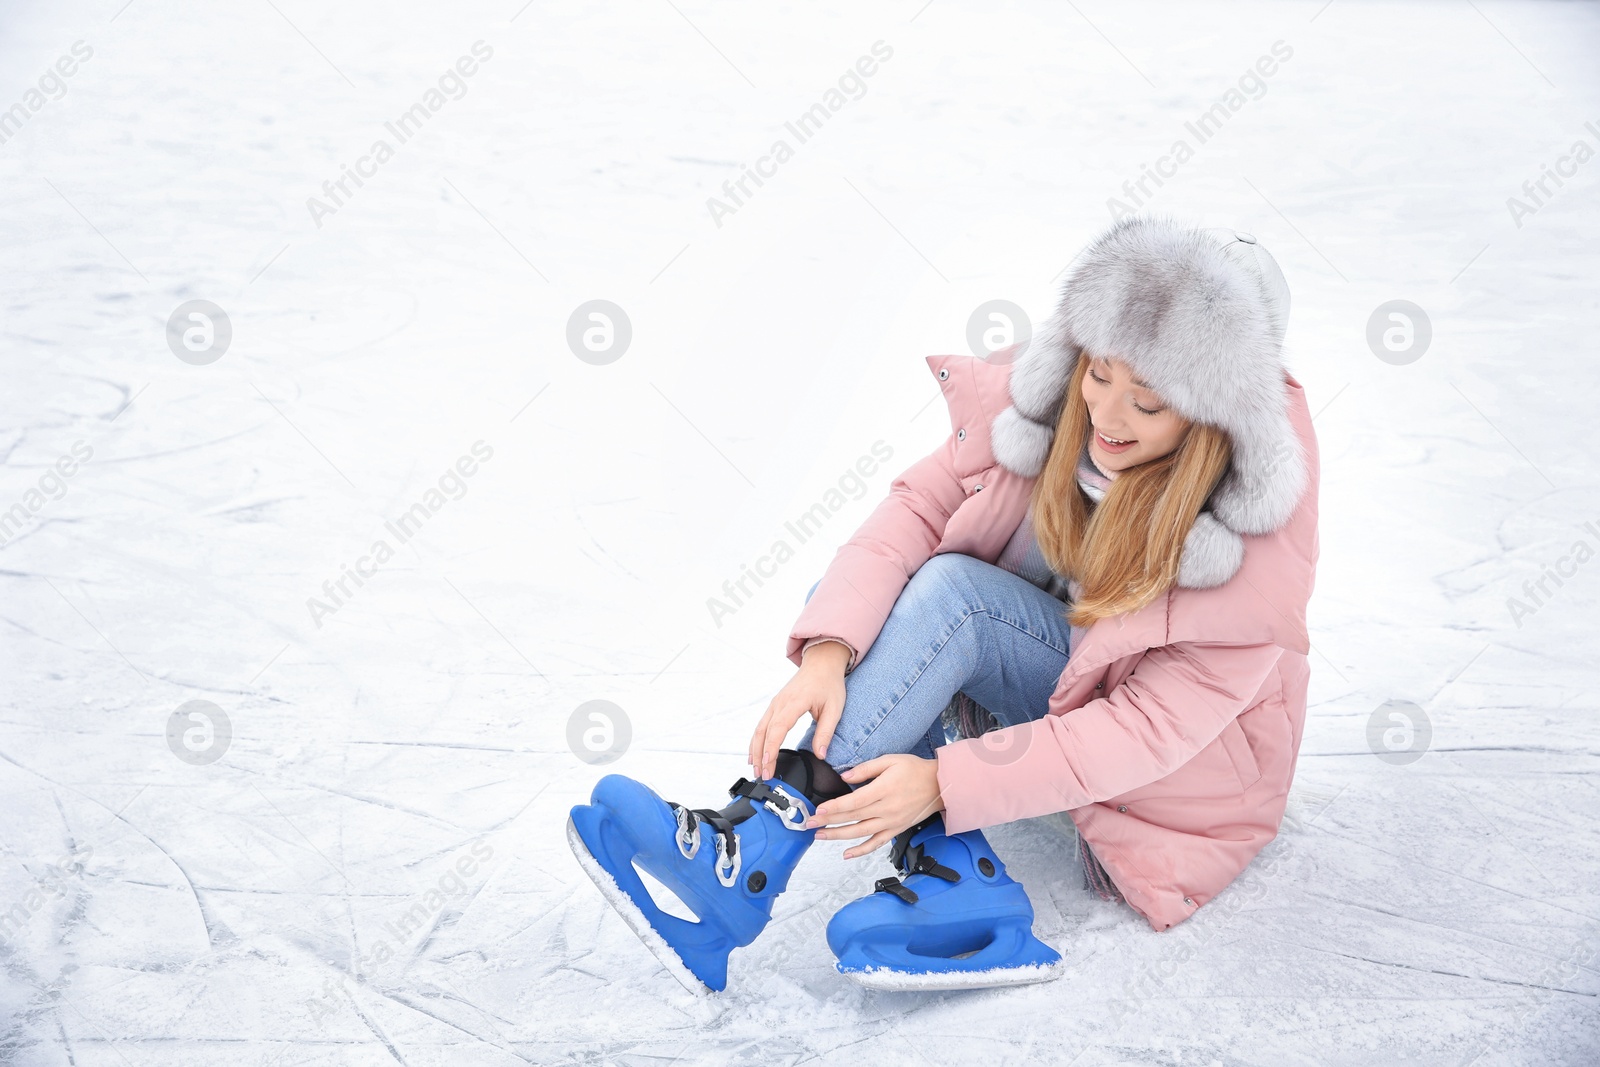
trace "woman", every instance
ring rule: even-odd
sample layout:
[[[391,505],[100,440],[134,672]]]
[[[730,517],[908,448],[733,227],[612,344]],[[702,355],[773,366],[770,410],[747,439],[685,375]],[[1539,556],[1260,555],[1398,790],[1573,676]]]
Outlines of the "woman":
[[[821,577],[787,642],[799,670],[757,726],[748,754],[760,782],[739,781],[727,809],[687,811],[616,775],[602,782],[569,836],[586,867],[625,916],[665,936],[665,950],[711,988],[722,988],[728,951],[754,938],[812,836],[867,839],[844,854],[858,857],[893,839],[901,876],[836,915],[828,936],[846,972],[940,974],[947,984],[995,984],[1008,966],[1026,980],[1049,976],[1060,957],[1027,934],[1032,911],[977,830],[997,823],[1066,810],[1077,825],[1086,875],[1106,896],[1124,900],[1159,932],[1181,922],[1228,885],[1279,829],[1302,732],[1308,675],[1305,615],[1316,563],[1317,451],[1303,390],[1282,365],[1289,290],[1273,259],[1249,234],[1189,228],[1165,217],[1118,221],[1079,257],[1053,316],[1032,342],[989,359],[929,358],[951,411],[953,433],[939,450],[906,471]],[[622,855],[635,857],[701,918],[693,945],[652,904]],[[941,717],[950,703],[986,709],[998,728],[947,745]],[[778,747],[806,714],[815,720],[796,750]],[[703,823],[714,831],[716,857],[694,860]],[[759,889],[727,877],[760,866]],[[966,715],[970,734],[989,717]]]

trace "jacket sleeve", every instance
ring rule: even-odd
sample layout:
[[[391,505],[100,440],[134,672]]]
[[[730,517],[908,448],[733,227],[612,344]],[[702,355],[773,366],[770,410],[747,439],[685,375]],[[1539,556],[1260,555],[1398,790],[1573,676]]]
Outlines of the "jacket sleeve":
[[[825,635],[807,638],[801,649],[802,660],[806,651],[814,645],[832,641],[844,645],[849,652],[845,673],[849,674],[853,669],[858,659],[856,651],[849,643],[834,635]]]
[[[933,555],[944,535],[946,524],[967,495],[955,468],[957,440],[953,433],[938,450],[911,466],[893,481],[888,495],[847,542],[840,547],[789,635],[786,654],[798,667],[806,640],[825,635],[843,641],[855,652],[852,667],[866,655],[911,576]]]
[[[956,833],[1101,802],[1163,779],[1207,747],[1249,704],[1278,662],[1283,650],[1274,643],[1232,645],[1180,642],[1148,650],[1125,681],[1106,696],[1064,713],[1050,712],[1039,719],[940,747],[936,752],[938,780],[944,805],[947,832]]]

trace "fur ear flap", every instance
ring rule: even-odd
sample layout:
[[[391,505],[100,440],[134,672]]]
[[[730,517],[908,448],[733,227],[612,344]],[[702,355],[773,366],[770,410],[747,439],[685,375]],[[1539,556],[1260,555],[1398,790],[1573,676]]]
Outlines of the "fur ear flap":
[[[1013,406],[1009,406],[993,421],[990,432],[990,445],[996,460],[1003,466],[1015,473],[1025,477],[1036,477],[1042,473],[1049,454],[1054,434],[1054,429],[1026,418]]]
[[[1241,536],[1227,528],[1209,512],[1200,512],[1186,538],[1180,562],[1177,584],[1181,587],[1203,589],[1221,585],[1233,577],[1243,562],[1244,546]]]
[[[1293,513],[1306,483],[1307,471],[1302,447],[1285,410],[1260,413],[1253,422],[1241,423],[1232,433],[1233,455],[1229,470],[1213,494],[1211,504],[1218,518],[1233,530],[1250,534],[1265,534],[1281,526]]]
[[[1064,401],[1064,395],[1080,350],[1065,333],[1062,323],[1054,316],[1051,321],[1042,325],[1027,347],[1014,362],[1009,385],[1009,392],[1014,406],[1028,418],[1053,428]]]

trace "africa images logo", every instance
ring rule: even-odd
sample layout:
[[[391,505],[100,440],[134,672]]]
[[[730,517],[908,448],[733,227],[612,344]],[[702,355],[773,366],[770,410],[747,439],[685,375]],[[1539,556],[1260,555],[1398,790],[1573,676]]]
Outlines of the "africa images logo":
[[[322,188],[324,199],[314,196],[307,198],[306,207],[318,230],[323,227],[323,217],[337,214],[366,182],[378,175],[379,168],[394,158],[397,145],[403,145],[417,135],[434,114],[440,112],[450,100],[459,100],[468,93],[468,79],[494,56],[493,48],[481,39],[471,44],[471,56],[463,55],[437,79],[437,87],[428,88],[418,101],[401,113],[396,120],[385,123],[385,130],[394,137],[395,144],[384,138],[374,140],[367,153],[356,159],[354,167],[341,163],[341,176],[324,181]]]
[[[469,479],[494,456],[493,447],[480,439],[471,446],[472,456],[463,455],[437,479],[436,487],[430,486],[418,501],[396,519],[385,521],[384,526],[400,546],[419,533],[429,520],[443,510],[449,500],[461,500],[469,490]],[[325,600],[313,595],[307,598],[306,605],[311,620],[319,630],[324,619],[331,616],[353,599],[357,591],[396,555],[396,548],[381,536],[370,545],[368,553],[357,558],[353,570],[349,564],[342,564],[340,577],[323,581],[322,590]]]

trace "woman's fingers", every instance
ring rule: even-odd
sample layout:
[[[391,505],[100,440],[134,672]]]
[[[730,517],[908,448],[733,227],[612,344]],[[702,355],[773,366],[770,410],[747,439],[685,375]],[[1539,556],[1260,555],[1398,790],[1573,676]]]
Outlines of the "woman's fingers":
[[[886,829],[875,832],[868,841],[847,850],[843,853],[843,858],[850,859],[866,855],[872,852],[893,840],[895,832]]]
[[[779,698],[775,697],[769,704],[766,710],[756,727],[749,745],[748,754],[748,761],[753,773],[759,771],[760,755],[764,748],[766,732],[776,710]]]
[[[833,827],[825,832],[819,832],[817,837],[830,840],[851,840],[871,836],[887,828],[889,824],[883,818],[869,817],[853,823]]]
[[[786,735],[793,722],[788,709],[782,709],[768,722],[766,731],[764,735],[760,766],[761,777],[770,779],[775,773],[775,765],[777,750],[782,738]]]
[[[882,756],[859,763],[842,773],[841,777],[851,784],[876,778],[891,762],[888,756]]]
[[[769,756],[768,739],[773,727],[774,717],[766,721],[763,725],[763,730],[757,751],[755,765],[757,778],[766,778],[770,776],[767,766]]]
[[[813,741],[813,752],[818,758],[826,760],[828,747],[839,720],[842,708],[834,698],[829,698],[823,702],[820,713],[816,717],[817,726]]]
[[[761,722],[752,745],[751,764],[754,774],[758,777],[765,777],[764,762],[768,736],[774,721],[780,713],[780,702],[782,698],[781,694],[773,702]]]
[[[777,743],[774,736],[779,737],[788,730],[784,722],[788,715],[780,708],[765,724],[760,748],[757,754],[757,766],[759,778],[770,778],[774,773],[774,768]]]
[[[807,826],[823,826],[856,821],[863,815],[878,801],[879,792],[868,786],[853,791],[841,797],[827,801],[817,807],[814,814],[808,822]]]
[[[777,752],[782,742],[802,713],[789,706],[778,709],[767,723],[761,750],[760,777],[769,778],[775,774],[775,765]]]
[[[767,719],[771,714],[771,704],[757,723],[747,747],[747,764],[754,770],[756,763],[755,754],[763,736]]]

